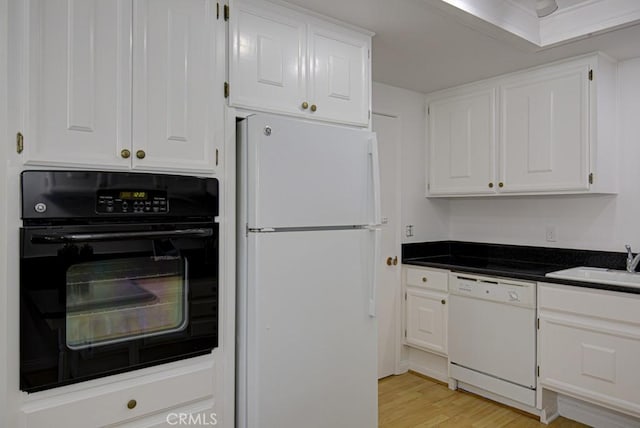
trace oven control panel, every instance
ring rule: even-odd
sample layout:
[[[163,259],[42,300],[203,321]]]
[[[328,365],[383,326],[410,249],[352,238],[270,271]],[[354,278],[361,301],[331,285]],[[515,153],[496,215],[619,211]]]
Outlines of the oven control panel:
[[[135,190],[128,189],[124,190],[113,190],[99,191],[96,197],[96,212],[103,214],[163,214],[169,212],[169,202],[166,192],[159,191]]]

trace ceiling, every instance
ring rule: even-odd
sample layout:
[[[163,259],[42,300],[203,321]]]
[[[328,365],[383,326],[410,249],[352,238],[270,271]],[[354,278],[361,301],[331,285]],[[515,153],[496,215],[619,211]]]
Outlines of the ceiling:
[[[600,50],[619,60],[640,56],[640,25],[635,25],[550,48],[536,49],[519,41],[511,34],[485,23],[478,25],[476,18],[462,17],[439,6],[432,0],[287,0],[291,3],[375,32],[373,40],[372,65],[373,80],[379,82],[425,93],[576,55]],[[557,0],[560,7],[566,7],[589,0]],[[526,0],[517,0],[524,4]]]

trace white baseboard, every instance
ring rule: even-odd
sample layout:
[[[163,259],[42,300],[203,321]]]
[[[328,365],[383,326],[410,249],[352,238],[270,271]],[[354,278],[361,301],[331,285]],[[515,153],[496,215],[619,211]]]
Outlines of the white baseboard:
[[[416,372],[425,376],[438,380],[442,382],[448,383],[448,376],[446,372],[445,373],[439,372],[441,371],[434,370],[426,366],[415,363],[410,362],[408,369]]]
[[[408,348],[408,358],[407,362],[409,370],[412,370],[423,375],[443,382],[448,382],[448,361],[447,357],[418,349],[412,348]]]
[[[406,373],[410,368],[410,365],[408,360],[404,360],[399,363],[396,369],[396,370],[395,374],[398,375]]]
[[[631,428],[636,427],[640,428],[640,419],[635,418],[589,403],[566,396],[558,394],[558,412],[561,416],[586,424],[595,428]]]

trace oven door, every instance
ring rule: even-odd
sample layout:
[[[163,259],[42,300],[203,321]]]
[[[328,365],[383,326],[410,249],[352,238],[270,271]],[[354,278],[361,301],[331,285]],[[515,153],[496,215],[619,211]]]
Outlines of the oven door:
[[[185,223],[166,225],[153,224],[44,227],[26,227],[21,230],[21,322],[20,331],[21,389],[30,392],[206,353],[217,346],[218,306],[218,231],[215,223]]]

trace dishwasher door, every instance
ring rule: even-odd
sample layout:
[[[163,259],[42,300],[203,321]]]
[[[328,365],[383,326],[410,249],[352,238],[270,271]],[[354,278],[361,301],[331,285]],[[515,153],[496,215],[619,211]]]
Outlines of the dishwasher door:
[[[535,284],[488,281],[477,279],[455,277],[451,291],[449,313],[449,357],[451,363],[472,370],[528,388],[535,389],[536,381],[536,343]]]

